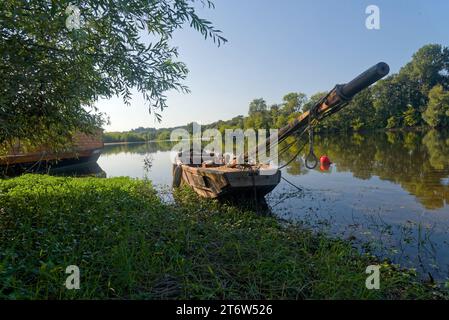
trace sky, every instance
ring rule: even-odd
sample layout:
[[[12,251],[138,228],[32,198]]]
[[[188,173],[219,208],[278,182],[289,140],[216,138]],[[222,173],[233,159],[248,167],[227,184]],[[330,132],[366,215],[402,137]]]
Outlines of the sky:
[[[190,88],[191,93],[185,94],[174,91],[168,92],[168,108],[162,112],[162,122],[158,123],[148,112],[148,106],[138,93],[134,94],[130,107],[125,105],[119,97],[97,102],[98,109],[109,116],[110,124],[105,127],[106,131],[125,131],[139,127],[173,127],[195,121],[201,124],[230,119],[238,115],[247,115],[249,102],[255,98],[264,98],[268,104],[279,103],[285,94],[291,92],[303,92],[310,96],[317,91],[328,91],[338,83],[345,83],[369,67],[381,61],[388,62],[392,72],[396,72],[411,59],[413,53],[425,44],[436,43],[449,46],[449,1],[444,0],[277,0],[215,0],[216,9],[199,8],[198,15],[209,20],[222,31],[228,42],[219,48],[210,40],[206,40],[196,31],[188,27],[175,32],[172,42],[179,50],[179,59],[187,64],[190,71],[184,83]],[[376,5],[380,11],[380,30],[369,30],[364,23],[369,15],[365,12],[368,5]]]

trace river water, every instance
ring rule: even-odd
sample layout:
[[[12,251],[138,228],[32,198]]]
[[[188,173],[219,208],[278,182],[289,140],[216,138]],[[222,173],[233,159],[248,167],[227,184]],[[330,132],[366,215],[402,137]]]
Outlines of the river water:
[[[283,170],[283,176],[300,190],[283,180],[267,198],[271,211],[280,218],[300,222],[318,231],[351,240],[360,250],[369,250],[383,258],[387,258],[406,267],[414,268],[424,277],[445,281],[449,278],[449,134],[435,131],[424,132],[379,132],[367,134],[341,134],[316,138],[315,150],[318,155],[327,154],[333,163],[329,171],[323,171],[318,168],[310,171],[304,167],[303,154]],[[167,142],[158,143],[119,145],[106,146],[98,162],[99,167],[107,177],[128,176],[135,178],[149,177],[158,188],[168,190],[172,180],[170,155],[171,144]],[[294,147],[290,153],[283,156],[281,160],[288,161],[295,153]]]

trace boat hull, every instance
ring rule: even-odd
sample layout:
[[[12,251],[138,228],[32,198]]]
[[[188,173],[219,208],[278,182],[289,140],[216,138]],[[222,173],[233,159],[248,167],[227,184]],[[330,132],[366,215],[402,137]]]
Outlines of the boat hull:
[[[36,154],[23,156],[19,158],[13,159],[16,161],[10,162],[6,162],[0,163],[0,170],[7,175],[17,175],[26,172],[40,173],[49,171],[50,170],[64,169],[86,164],[96,163],[100,156],[102,149],[94,149],[90,150],[85,150],[78,152],[67,153],[55,155],[49,154]]]
[[[175,170],[181,170],[179,185],[188,185],[199,195],[206,198],[214,198],[237,197],[241,198],[252,197],[260,198],[271,192],[279,183],[281,178],[281,173],[278,169],[266,170],[241,170],[230,168],[224,166],[212,168],[194,167],[186,165],[174,165],[173,172],[175,178],[177,174]]]
[[[24,172],[47,172],[50,168],[52,169],[96,162],[100,156],[104,145],[102,139],[101,131],[91,135],[76,133],[73,137],[73,147],[69,150],[65,152],[53,152],[44,146],[37,146],[29,150],[25,150],[18,141],[5,156],[0,156],[0,173],[9,175],[14,174],[20,174]]]

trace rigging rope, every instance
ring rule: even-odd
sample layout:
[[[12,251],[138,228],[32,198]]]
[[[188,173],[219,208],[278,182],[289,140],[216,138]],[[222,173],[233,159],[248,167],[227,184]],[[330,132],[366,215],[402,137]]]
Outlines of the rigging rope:
[[[302,151],[305,146],[305,143],[302,147],[301,145],[298,150],[292,158],[283,165],[278,168],[280,170],[286,167],[297,158]]]
[[[308,126],[298,135],[297,142],[303,136],[306,131],[310,132],[309,133],[309,152],[305,160],[305,166],[309,169],[314,169],[318,164],[318,160],[314,152],[314,132],[313,130],[314,126],[324,119],[334,114],[340,110],[344,107],[349,103],[350,99],[344,99],[343,102],[331,108],[326,109],[325,111],[320,114],[317,113],[318,109],[329,97],[334,90],[339,90],[337,85],[336,88],[328,93],[324,96],[309,110],[308,121]],[[279,168],[282,169],[293,161],[299,155],[301,151],[305,146],[305,143],[298,151],[293,158],[288,161],[288,162]],[[310,165],[309,160],[313,160],[313,165]],[[287,147],[287,149],[293,145],[293,143]]]
[[[281,177],[283,180],[295,188],[299,191],[302,192],[303,190],[303,189],[297,186],[293,183],[284,177]]]
[[[302,136],[308,131],[309,135],[309,152],[305,160],[305,166],[309,169],[315,169],[319,161],[314,153],[314,134],[313,130],[314,126],[327,117],[332,115],[340,110],[348,104],[350,100],[348,99],[343,100],[343,102],[331,108],[326,109],[325,111],[319,114],[317,113],[318,109],[322,104],[326,102],[332,92],[339,88],[335,87],[337,88],[329,92],[318,101],[309,111],[308,120],[308,124],[305,128],[301,128],[293,129],[289,132],[285,134],[281,137],[277,143],[278,145],[282,142],[286,140],[288,136],[290,136],[292,132],[296,131],[299,132],[296,138],[293,142],[288,144],[279,151],[278,154],[280,156],[289,150],[293,145],[298,144],[299,148],[293,157],[283,165],[278,168],[279,170],[287,166],[297,158],[307,143],[300,145]],[[309,160],[313,160],[314,162],[313,166],[309,164]],[[268,160],[272,160],[271,156]]]
[[[314,152],[314,147],[313,149],[314,143],[314,130],[312,124],[312,117],[314,116],[315,112],[315,108],[312,108],[309,112],[308,118],[308,122],[309,142],[309,152],[305,159],[305,164],[306,168],[311,169],[315,169],[318,163],[318,160]],[[311,165],[309,162],[309,159],[313,161]]]

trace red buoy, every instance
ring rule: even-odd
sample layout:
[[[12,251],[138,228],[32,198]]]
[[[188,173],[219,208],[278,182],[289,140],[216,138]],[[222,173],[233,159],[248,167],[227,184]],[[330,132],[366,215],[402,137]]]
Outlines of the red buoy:
[[[323,171],[328,171],[330,168],[330,166],[332,163],[329,158],[328,156],[324,155],[320,157],[320,170]]]
[[[327,155],[322,155],[320,159],[320,164],[324,166],[326,165],[330,165],[332,163]]]

